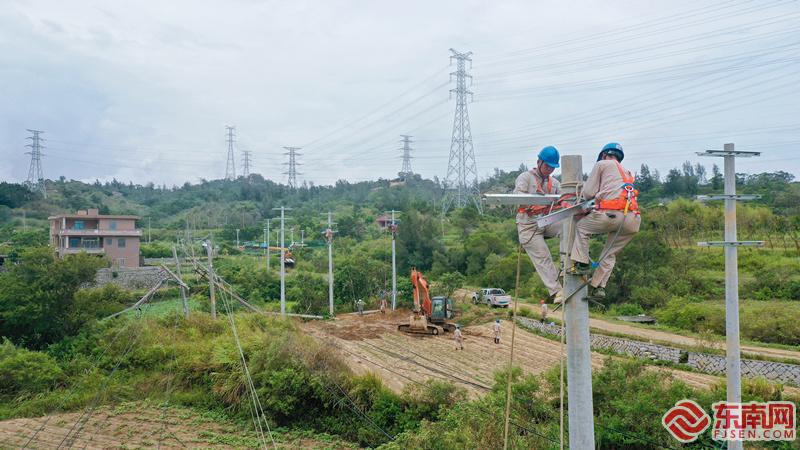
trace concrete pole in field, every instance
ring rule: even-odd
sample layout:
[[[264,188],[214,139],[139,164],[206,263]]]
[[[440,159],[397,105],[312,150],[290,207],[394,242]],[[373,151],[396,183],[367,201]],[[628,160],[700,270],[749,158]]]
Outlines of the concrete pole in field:
[[[397,297],[396,264],[396,231],[395,210],[391,210],[391,222],[392,244],[392,311],[396,310]]]
[[[280,207],[281,215],[280,244],[281,249],[280,254],[281,267],[280,272],[280,301],[281,315],[285,318],[286,310],[285,287],[285,276],[286,272],[285,267],[285,249],[284,245],[285,235],[285,211],[284,207]]]
[[[325,234],[328,245],[328,266],[329,284],[328,288],[329,304],[329,315],[334,316],[334,295],[333,297],[334,287],[333,262],[332,255],[332,240],[333,236],[332,223],[332,212],[327,212],[327,228]]]
[[[587,291],[581,276],[568,273],[574,264],[569,255],[574,239],[575,221],[572,217],[563,222],[561,245],[562,265],[565,269],[564,288],[565,296],[571,296],[563,307],[566,330],[567,360],[567,378],[569,407],[568,411],[569,429],[569,443],[571,448],[582,449],[595,449],[595,440],[594,436],[591,361]],[[582,158],[578,155],[565,155],[561,157],[562,180],[561,188],[563,193],[576,193],[582,181]]]
[[[270,219],[267,219],[266,236],[265,240],[266,250],[266,262],[267,272],[271,271],[270,270],[270,250],[269,246],[270,242]]]
[[[180,289],[182,298],[184,314],[184,318],[187,319],[189,318],[189,311],[187,299],[185,289],[183,285],[180,285]],[[175,246],[174,245],[172,249],[174,258],[176,265],[176,271],[178,276],[182,281],[182,276],[180,263]]]
[[[237,228],[236,231],[236,245],[237,249],[239,248],[240,244],[239,235],[240,229]]]
[[[726,336],[726,360],[727,402],[741,403],[741,362],[738,283],[738,246],[763,246],[763,241],[737,241],[736,201],[751,200],[761,197],[754,195],[736,195],[736,186],[735,158],[760,156],[760,152],[735,151],[734,143],[726,143],[723,151],[709,150],[697,155],[723,157],[724,165],[724,194],[698,196],[698,200],[717,200],[724,199],[724,242],[699,242],[699,246],[723,246],[725,263]],[[727,441],[729,450],[742,450],[742,441]]]
[[[211,313],[212,319],[216,319],[216,307],[214,271],[213,268],[213,259],[212,255],[213,251],[213,238],[210,238],[205,241],[205,245],[207,253],[207,258],[209,269],[209,281],[210,301]]]

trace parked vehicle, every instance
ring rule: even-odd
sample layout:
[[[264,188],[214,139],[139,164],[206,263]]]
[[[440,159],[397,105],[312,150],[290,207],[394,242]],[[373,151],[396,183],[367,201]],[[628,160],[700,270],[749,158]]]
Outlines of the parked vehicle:
[[[473,304],[483,303],[495,307],[508,307],[511,302],[511,295],[506,294],[504,290],[499,288],[484,288],[473,294]]]

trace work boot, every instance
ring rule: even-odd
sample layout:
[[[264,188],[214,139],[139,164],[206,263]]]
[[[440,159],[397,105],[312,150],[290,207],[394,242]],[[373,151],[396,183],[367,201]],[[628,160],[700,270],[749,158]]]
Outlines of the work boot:
[[[591,264],[587,263],[575,262],[573,267],[571,270],[572,273],[581,275],[590,274],[591,272]]]
[[[553,298],[553,300],[555,304],[559,304],[563,302],[564,300],[564,295],[562,290],[558,290],[560,291],[556,292]]]
[[[591,287],[590,290],[589,297],[595,299],[603,300],[606,298],[606,294],[604,288],[599,286],[597,287]]]

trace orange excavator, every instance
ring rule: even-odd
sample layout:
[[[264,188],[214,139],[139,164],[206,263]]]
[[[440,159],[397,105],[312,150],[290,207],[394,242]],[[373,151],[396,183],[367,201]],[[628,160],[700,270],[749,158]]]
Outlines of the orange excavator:
[[[444,332],[451,332],[455,330],[455,325],[447,321],[455,316],[452,300],[442,296],[430,297],[428,281],[424,278],[423,274],[412,267],[411,278],[413,289],[414,309],[412,314],[409,318],[409,323],[398,325],[398,330],[403,332],[417,334],[437,335]]]

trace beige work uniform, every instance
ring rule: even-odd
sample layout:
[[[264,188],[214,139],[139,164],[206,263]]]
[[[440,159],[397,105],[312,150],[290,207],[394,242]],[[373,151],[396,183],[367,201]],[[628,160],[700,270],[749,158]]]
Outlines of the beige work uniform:
[[[595,271],[591,281],[593,287],[605,287],[613,270],[617,256],[639,231],[641,219],[639,214],[629,211],[625,216],[624,211],[614,210],[595,210],[577,222],[575,238],[571,252],[571,260],[589,264],[589,240],[592,235],[607,234],[607,239],[601,255],[607,255],[601,260],[599,267]],[[624,183],[616,164],[613,160],[601,160],[596,163],[583,187],[583,199],[596,199],[611,200],[620,197],[621,188]],[[626,171],[629,177],[630,172]]]
[[[526,213],[517,213],[516,220],[519,240],[532,262],[543,283],[551,295],[561,290],[561,286],[558,282],[558,271],[554,265],[550,251],[544,239],[560,236],[562,224],[556,223],[540,229],[536,224],[536,216],[530,216]],[[516,178],[514,193],[537,194],[537,181],[543,193],[550,194],[560,194],[560,183],[553,178],[551,192],[547,192],[548,181],[539,174],[538,167],[527,171],[523,172]]]

